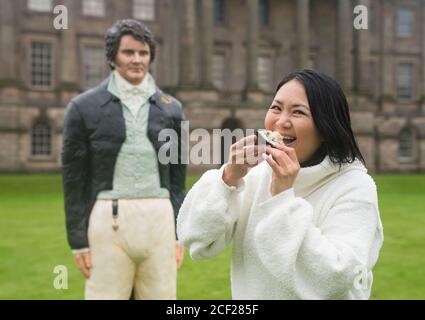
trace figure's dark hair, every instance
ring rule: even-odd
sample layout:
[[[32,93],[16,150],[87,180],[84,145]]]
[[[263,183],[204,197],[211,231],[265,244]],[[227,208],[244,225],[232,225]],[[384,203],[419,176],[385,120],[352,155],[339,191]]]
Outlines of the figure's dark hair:
[[[304,86],[314,122],[323,140],[322,146],[333,163],[340,164],[353,162],[356,158],[365,163],[364,159],[357,144],[352,130],[349,109],[347,100],[339,84],[331,77],[317,71],[305,69],[299,71],[293,72],[286,76],[278,85],[276,92],[286,83],[292,80],[297,80]]]
[[[121,38],[125,35],[132,35],[136,39],[149,45],[151,55],[150,60],[151,64],[154,61],[156,49],[156,44],[153,35],[146,25],[141,22],[137,20],[131,19],[124,19],[116,22],[111,28],[107,30],[105,37],[105,41],[106,55],[107,61],[111,69],[115,69],[112,64],[115,60],[118,50],[120,43]]]

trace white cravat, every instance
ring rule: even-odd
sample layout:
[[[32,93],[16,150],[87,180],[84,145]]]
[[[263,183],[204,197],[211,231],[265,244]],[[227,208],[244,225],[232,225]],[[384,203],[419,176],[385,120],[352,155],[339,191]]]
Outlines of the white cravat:
[[[150,95],[150,91],[148,87],[149,83],[148,78],[151,76],[147,73],[144,79],[141,83],[137,85],[133,85],[125,79],[115,70],[114,73],[116,84],[119,92],[120,98],[124,105],[128,107],[134,116],[136,116],[141,106],[148,100]]]

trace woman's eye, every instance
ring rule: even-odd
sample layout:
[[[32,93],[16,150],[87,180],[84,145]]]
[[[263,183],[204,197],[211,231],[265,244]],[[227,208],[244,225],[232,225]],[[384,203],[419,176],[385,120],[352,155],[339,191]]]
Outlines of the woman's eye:
[[[271,105],[270,109],[277,110],[281,110],[279,106],[274,106],[276,105],[272,106]]]
[[[296,111],[295,109],[294,114],[299,114],[304,115],[304,112],[297,110]]]

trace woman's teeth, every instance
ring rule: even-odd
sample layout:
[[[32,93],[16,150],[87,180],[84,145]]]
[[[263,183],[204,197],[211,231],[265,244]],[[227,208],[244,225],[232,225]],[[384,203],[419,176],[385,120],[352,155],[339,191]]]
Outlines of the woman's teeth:
[[[293,144],[295,142],[296,138],[291,138],[283,137],[283,143],[288,146],[289,145]]]

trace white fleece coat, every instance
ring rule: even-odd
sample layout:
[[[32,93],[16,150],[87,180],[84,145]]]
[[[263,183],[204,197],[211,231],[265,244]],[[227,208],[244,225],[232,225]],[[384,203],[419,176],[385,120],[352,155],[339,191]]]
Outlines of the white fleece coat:
[[[188,248],[192,259],[204,259],[213,257],[220,253],[233,241],[231,277],[232,295],[234,299],[369,299],[372,282],[372,269],[376,262],[383,242],[383,230],[379,215],[376,185],[365,168],[357,159],[354,163],[342,165],[341,169],[326,157],[319,165],[300,169],[293,188],[272,197],[269,190],[272,170],[265,161],[249,171],[239,188],[227,186],[222,179],[223,168],[207,171],[188,193],[178,215],[177,228],[179,240]]]

